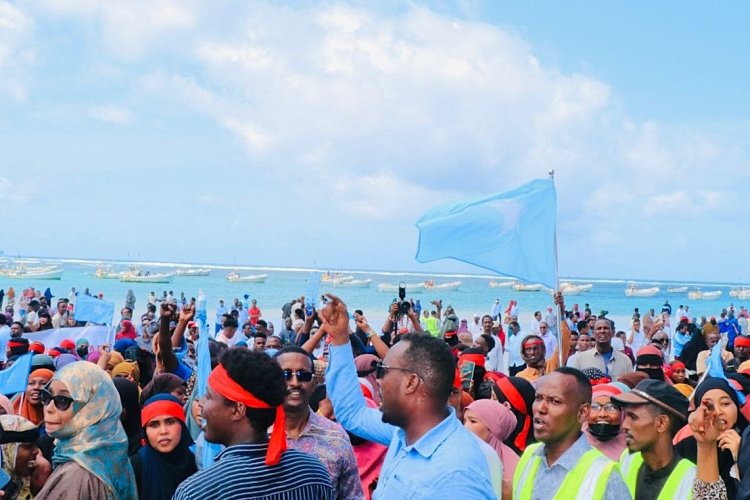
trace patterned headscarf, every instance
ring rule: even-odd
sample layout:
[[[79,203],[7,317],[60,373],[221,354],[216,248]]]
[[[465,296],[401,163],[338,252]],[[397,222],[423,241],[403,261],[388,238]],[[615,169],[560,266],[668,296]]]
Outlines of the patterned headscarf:
[[[2,450],[2,459],[3,469],[7,472],[11,479],[19,488],[19,492],[15,498],[22,500],[31,499],[30,482],[29,477],[22,477],[17,475],[15,471],[15,467],[19,443],[7,443],[0,446]],[[32,422],[20,416],[14,415],[0,415],[0,425],[4,430],[22,432],[37,428]]]
[[[57,372],[53,378],[65,384],[73,399],[73,418],[60,429],[49,434],[55,438],[55,450],[52,461],[55,467],[67,462],[73,461],[99,478],[105,485],[108,491],[107,499],[137,498],[135,478],[127,454],[128,440],[119,419],[122,409],[119,396],[109,375],[99,367],[87,362],[73,362]]]

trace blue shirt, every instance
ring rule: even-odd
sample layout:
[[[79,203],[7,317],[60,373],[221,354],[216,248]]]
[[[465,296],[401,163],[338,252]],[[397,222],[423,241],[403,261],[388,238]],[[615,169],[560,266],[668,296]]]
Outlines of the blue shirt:
[[[7,344],[11,337],[11,333],[9,325],[3,325],[0,329],[0,362],[6,362],[6,352]]]
[[[351,343],[340,346],[330,346],[329,364],[326,376],[326,386],[338,421],[349,431],[365,439],[389,446],[373,499],[411,498],[448,499],[494,499],[490,472],[487,460],[476,442],[476,438],[462,426],[453,409],[449,408],[448,416],[411,445],[407,445],[405,430],[383,422],[380,410],[367,407],[361,391],[353,359]]]

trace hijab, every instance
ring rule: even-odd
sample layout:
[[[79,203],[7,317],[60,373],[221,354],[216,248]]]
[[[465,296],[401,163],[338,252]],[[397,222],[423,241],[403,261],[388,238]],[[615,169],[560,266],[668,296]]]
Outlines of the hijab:
[[[54,361],[56,370],[59,370],[65,366],[71,363],[75,362],[80,360],[75,355],[67,353],[63,353],[56,357]]]
[[[467,410],[471,410],[490,432],[488,443],[497,453],[503,465],[503,479],[512,483],[514,474],[519,458],[518,454],[503,442],[513,433],[517,424],[517,419],[513,412],[501,403],[493,400],[481,399],[483,400],[477,400],[468,405]]]
[[[0,445],[2,456],[2,460],[3,468],[18,488],[18,493],[14,498],[24,500],[33,498],[30,489],[30,481],[29,477],[22,477],[17,474],[15,470],[18,449],[20,443],[16,442],[11,442]],[[2,415],[0,418],[0,425],[4,431],[10,431],[21,432],[37,429],[36,425],[30,421],[20,416],[14,415]]]
[[[0,395],[0,407],[1,407],[5,410],[5,414],[9,415],[13,415],[15,413],[14,410],[12,402],[5,395],[1,394]]]
[[[153,448],[147,438],[144,445],[138,452],[138,458],[140,462],[140,479],[138,492],[140,500],[167,500],[171,498],[180,483],[197,471],[195,456],[189,447],[194,444],[185,423],[185,417],[181,402],[174,396],[167,394],[158,394],[146,400],[143,410],[144,420],[151,414],[153,418],[164,415],[174,416],[180,421],[181,429],[180,441],[175,449],[168,453],[162,453]],[[141,421],[144,434],[148,421]]]
[[[121,329],[116,335],[115,339],[119,341],[119,340],[124,339],[129,339],[133,340],[136,338],[137,334],[136,330],[131,320],[122,320],[120,324]]]
[[[377,390],[379,386],[375,373],[375,365],[381,360],[377,356],[370,354],[364,354],[357,356],[354,360],[356,369],[359,378],[365,380],[373,390],[372,389],[371,399],[379,406],[381,402],[379,391]]]
[[[112,350],[110,353],[110,358],[107,364],[107,371],[111,372],[114,367],[119,364],[125,361],[123,356],[116,350]]]
[[[141,427],[140,423],[141,415],[141,408],[139,402],[139,395],[138,386],[129,380],[124,378],[119,377],[112,380],[118,393],[123,410],[120,416],[120,420],[127,436],[128,440],[128,456],[132,455],[138,451],[141,445]]]
[[[55,439],[55,449],[52,459],[53,467],[72,461],[96,476],[103,482],[108,492],[107,499],[136,498],[135,479],[127,456],[128,440],[120,421],[122,406],[115,386],[108,374],[97,366],[87,362],[75,362],[66,366],[54,375],[53,379],[64,383],[73,398],[73,417],[61,428],[49,434]]]
[[[155,376],[143,389],[140,400],[143,403],[156,394],[168,394],[175,390],[181,386],[185,386],[186,382],[181,378],[176,375],[169,373],[162,373]]]
[[[508,402],[511,406],[511,410],[516,417],[517,421],[516,427],[509,437],[504,441],[509,446],[520,455],[525,449],[527,445],[535,442],[531,427],[532,413],[532,407],[535,395],[535,391],[533,387],[529,382],[522,378],[513,376],[500,379],[493,386],[493,394],[496,400],[501,403]]]
[[[35,425],[39,425],[43,422],[44,416],[44,411],[42,403],[35,405],[30,402],[24,391],[14,398],[14,413],[30,421]],[[42,378],[47,382],[52,378],[54,374],[51,370],[43,368],[39,368],[29,373],[29,380],[37,377]]]
[[[110,375],[113,379],[122,378],[117,376],[121,374],[126,374],[132,377],[137,385],[140,383],[140,371],[137,362],[132,362],[126,361],[116,365],[113,369]]]

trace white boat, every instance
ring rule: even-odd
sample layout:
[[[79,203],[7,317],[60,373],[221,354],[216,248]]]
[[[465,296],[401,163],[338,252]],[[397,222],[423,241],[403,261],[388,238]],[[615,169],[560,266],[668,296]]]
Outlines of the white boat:
[[[147,273],[149,272],[139,274],[135,273],[125,272],[120,278],[120,282],[145,283],[171,283],[174,277],[174,273]]]
[[[713,300],[717,299],[721,296],[722,292],[718,291],[704,292],[700,290],[694,290],[688,293],[688,298],[691,300]]]
[[[227,280],[233,282],[264,283],[267,278],[268,274],[252,275],[242,276],[236,271],[232,271],[227,276]]]
[[[570,283],[560,283],[560,292],[566,295],[576,295],[587,292],[592,288],[593,288],[593,284],[586,284],[578,285]]]
[[[108,268],[98,267],[94,274],[95,277],[101,279],[119,279],[127,272],[113,272]]]
[[[424,289],[427,291],[457,291],[462,283],[461,281],[447,282],[448,283],[436,284],[432,281],[424,282]]]
[[[682,286],[680,287],[668,288],[667,291],[669,293],[673,293],[677,294],[680,293],[684,293],[688,291],[688,287],[686,286]]]
[[[630,283],[625,290],[625,295],[629,297],[652,297],[656,295],[660,292],[660,288],[656,287],[640,288],[634,283]]]
[[[539,284],[529,284],[517,283],[513,285],[513,290],[521,292],[537,292],[542,289],[543,285]]]
[[[738,291],[735,297],[741,300],[746,300],[750,299],[750,289],[744,289]]]
[[[489,287],[494,288],[499,288],[512,287],[517,282],[512,280],[504,281],[490,280],[489,283]]]
[[[355,278],[351,275],[345,275],[342,273],[333,273],[325,272],[321,277],[321,282],[344,281],[351,281]]]
[[[28,279],[39,280],[61,280],[65,269],[52,266],[53,267],[39,268],[28,268],[30,269],[18,268],[5,273],[6,277],[28,280]]]
[[[175,276],[186,276],[190,277],[199,276],[209,276],[212,270],[213,269],[207,268],[196,268],[194,269],[179,269],[175,271]]]
[[[342,281],[336,280],[328,282],[328,285],[335,287],[348,288],[366,288],[370,286],[372,279],[364,279],[362,280],[346,280]]]
[[[398,293],[399,286],[397,285],[385,283],[381,283],[377,285],[378,292],[391,293]],[[406,288],[407,294],[420,293],[425,289],[425,283],[417,283],[415,284],[406,284]]]

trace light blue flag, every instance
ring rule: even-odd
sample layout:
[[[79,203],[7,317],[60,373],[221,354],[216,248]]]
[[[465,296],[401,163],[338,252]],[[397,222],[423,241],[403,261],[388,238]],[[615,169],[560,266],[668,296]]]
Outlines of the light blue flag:
[[[556,194],[553,179],[536,180],[514,189],[496,194],[438,206],[425,213],[416,223],[420,233],[416,260],[423,263],[445,258],[453,258],[503,275],[510,276],[532,283],[539,283],[553,289],[557,287],[555,235],[556,227]]]
[[[28,353],[17,358],[13,364],[7,369],[0,371],[0,385],[1,391],[4,395],[9,396],[26,390],[32,361],[33,353]]]
[[[77,321],[87,321],[98,324],[113,324],[115,306],[114,302],[107,301],[93,298],[89,296],[81,294],[77,298],[74,311],[74,316]]]
[[[723,379],[734,389],[737,395],[740,405],[744,405],[746,399],[744,393],[736,389],[730,380],[725,376],[723,361],[721,356],[721,352],[724,347],[722,342],[718,342],[712,349],[710,354],[706,362],[706,373],[708,377],[711,377]]]

